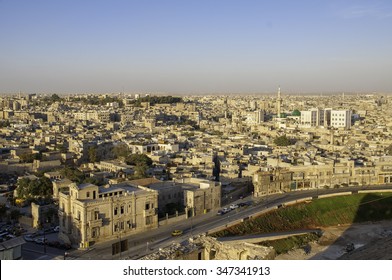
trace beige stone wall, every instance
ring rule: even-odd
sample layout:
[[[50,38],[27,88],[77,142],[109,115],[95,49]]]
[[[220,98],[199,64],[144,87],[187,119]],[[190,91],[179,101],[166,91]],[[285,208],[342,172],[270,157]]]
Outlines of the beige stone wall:
[[[124,191],[121,195],[91,199],[86,199],[85,193],[94,189],[93,185],[75,194],[60,193],[59,199],[60,215],[60,231],[65,234],[70,241],[80,247],[86,248],[91,244],[126,236],[158,227],[158,218],[157,214],[158,198],[157,192],[152,190],[136,192],[132,194]],[[74,186],[71,190],[76,191]]]
[[[333,164],[333,163],[323,165],[299,166],[294,166],[290,167],[284,176],[279,175],[279,171],[263,172],[258,172],[253,176],[254,194],[257,197],[265,195],[268,193],[297,190],[306,189],[330,188],[347,186],[370,185],[376,185],[392,183],[392,161],[379,161],[362,166],[354,166],[354,161],[345,161]],[[287,174],[292,173],[292,180]]]

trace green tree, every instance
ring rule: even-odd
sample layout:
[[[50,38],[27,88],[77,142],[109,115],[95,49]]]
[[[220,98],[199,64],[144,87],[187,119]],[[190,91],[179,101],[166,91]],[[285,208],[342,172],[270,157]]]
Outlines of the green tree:
[[[137,163],[134,169],[135,171],[135,178],[143,178],[147,177],[147,172],[146,174],[148,167],[145,163]]]
[[[97,148],[94,146],[92,146],[88,148],[88,157],[90,162],[94,162],[93,163],[98,161],[98,159]]]
[[[17,193],[19,198],[37,198],[37,197],[41,198],[50,197],[53,193],[53,188],[52,183],[49,178],[43,177],[42,178],[34,179],[32,180],[28,178],[23,178],[18,181]]]
[[[61,101],[62,99],[56,94],[52,94],[51,99],[52,102]]]
[[[122,158],[126,159],[129,156],[130,152],[128,146],[124,143],[119,143],[121,144],[117,144],[113,149],[113,152],[117,159],[118,158]]]
[[[278,146],[286,146],[291,145],[291,142],[289,138],[288,139],[286,135],[281,136],[277,137],[274,139],[274,143]]]
[[[75,168],[66,166],[64,169],[59,170],[60,174],[66,178],[67,178],[70,180],[79,184],[83,182],[85,180],[85,176],[84,173],[79,170]]]
[[[138,164],[143,164],[147,166],[147,167],[152,165],[153,162],[151,158],[144,154],[130,154],[126,159],[126,163],[130,165],[134,165],[136,166]]]

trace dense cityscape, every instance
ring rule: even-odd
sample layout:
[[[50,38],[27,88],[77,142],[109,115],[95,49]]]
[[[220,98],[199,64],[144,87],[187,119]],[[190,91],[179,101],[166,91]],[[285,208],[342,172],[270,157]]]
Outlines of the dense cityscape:
[[[0,154],[2,242],[12,248],[2,251],[3,257],[22,258],[25,244],[36,243],[35,250],[46,259],[71,257],[73,252],[87,252],[100,245],[110,249],[112,257],[129,258],[134,237],[167,227],[173,243],[178,238],[199,236],[204,244],[217,242],[215,238],[194,233],[193,224],[187,234],[175,226],[207,217],[224,220],[228,211],[239,213],[251,205],[280,194],[302,191],[330,191],[365,186],[385,186],[392,182],[392,154],[390,96],[382,94],[287,95],[279,88],[275,94],[246,96],[227,95],[193,96],[154,95],[139,93],[61,95],[53,94],[17,94],[0,97]],[[179,258],[179,249],[165,252],[160,247],[161,255],[153,258]],[[149,254],[157,254],[142,241],[143,253],[133,256],[147,258]],[[271,258],[271,251],[263,252],[263,257],[257,251],[250,258]],[[60,250],[50,254],[46,254],[47,247],[54,247]],[[215,257],[200,255],[194,258],[210,259]],[[201,249],[193,241],[194,252]],[[55,236],[50,241],[46,236]]]

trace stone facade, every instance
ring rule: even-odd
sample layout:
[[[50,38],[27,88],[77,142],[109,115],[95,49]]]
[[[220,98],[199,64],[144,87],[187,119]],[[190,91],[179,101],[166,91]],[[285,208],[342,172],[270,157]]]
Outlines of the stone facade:
[[[190,215],[197,215],[204,214],[211,211],[217,209],[221,206],[221,184],[218,182],[194,178],[187,178],[185,179],[179,179],[178,182],[183,184],[181,185],[184,190],[184,204],[187,209],[191,211]]]
[[[142,258],[142,260],[161,260],[165,259],[174,260],[271,260],[275,258],[276,254],[275,250],[271,247],[267,247],[245,242],[239,242],[235,244],[217,241],[215,238],[207,236],[198,236],[182,244],[175,244],[156,253],[148,255]]]
[[[60,192],[59,199],[59,209],[60,231],[59,237],[65,242],[69,242],[78,247],[86,248],[93,244],[107,240],[115,239],[134,234],[158,227],[158,217],[157,213],[158,201],[158,192],[141,186],[132,186],[128,181],[115,185],[103,187],[99,187],[92,184],[70,185],[69,191]]]
[[[304,166],[292,166],[285,168],[276,168],[271,171],[261,171],[254,174],[253,179],[255,197],[263,196],[272,193],[292,191],[305,189],[335,188],[340,187],[370,185],[380,185],[392,183],[392,159],[389,157],[381,157],[379,161],[365,165],[357,165],[352,161],[347,160],[333,161],[323,164]]]

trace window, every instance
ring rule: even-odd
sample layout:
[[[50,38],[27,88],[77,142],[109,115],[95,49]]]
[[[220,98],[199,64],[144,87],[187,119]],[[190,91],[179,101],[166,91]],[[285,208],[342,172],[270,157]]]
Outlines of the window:
[[[90,192],[87,192],[86,195],[87,198],[91,197],[90,196]]]
[[[128,229],[130,229],[134,228],[134,226],[132,222],[132,220],[128,220],[130,221],[127,221]]]
[[[99,211],[94,211],[94,219],[97,220],[99,219]]]
[[[77,219],[80,220],[81,218],[81,213],[78,209],[77,215]]]
[[[149,210],[150,209],[150,205],[151,204],[147,203],[145,205],[145,210]]]
[[[151,225],[153,222],[153,216],[147,216],[145,222],[146,220],[146,225]]]
[[[124,206],[121,206],[120,209],[120,214],[124,214]]]
[[[95,238],[99,236],[99,227],[94,227],[92,230],[92,238]]]
[[[115,207],[114,210],[114,215],[117,215],[118,213],[118,207]]]

